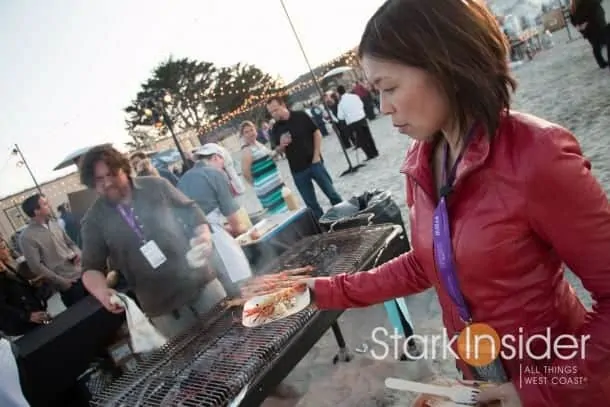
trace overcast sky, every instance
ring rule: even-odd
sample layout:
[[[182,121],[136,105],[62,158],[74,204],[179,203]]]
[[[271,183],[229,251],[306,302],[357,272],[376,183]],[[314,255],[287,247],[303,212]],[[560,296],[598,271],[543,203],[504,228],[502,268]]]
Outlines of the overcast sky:
[[[128,141],[124,126],[122,108],[126,106],[155,66],[170,55],[210,61],[222,66],[242,62],[255,64],[265,71],[289,81],[305,71],[306,65],[287,22],[279,0],[176,0],[171,2],[155,0],[0,0],[0,88],[2,92],[0,109],[0,197],[34,185],[23,167],[18,167],[16,158],[9,156],[13,145],[18,142],[40,183],[75,170],[51,171],[67,154],[79,148],[104,142],[122,143]],[[284,0],[313,66],[329,60],[357,44],[365,23],[383,1],[323,0]]]

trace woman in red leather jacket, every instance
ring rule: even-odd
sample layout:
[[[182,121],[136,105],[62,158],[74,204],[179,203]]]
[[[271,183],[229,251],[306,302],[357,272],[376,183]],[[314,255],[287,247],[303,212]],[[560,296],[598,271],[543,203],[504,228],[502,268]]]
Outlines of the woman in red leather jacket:
[[[358,51],[368,80],[380,91],[382,113],[391,116],[394,127],[414,140],[400,171],[405,175],[413,250],[371,271],[316,279],[309,282],[316,304],[320,309],[341,309],[367,306],[435,287],[441,304],[444,324],[450,336],[463,331],[469,322],[490,325],[502,337],[521,334],[524,339],[549,331],[553,341],[565,339],[564,334],[584,339],[583,358],[576,357],[566,360],[553,355],[547,360],[535,360],[526,354],[520,359],[501,356],[499,361],[507,380],[504,385],[482,390],[481,401],[503,399],[506,406],[610,406],[610,207],[605,193],[595,179],[575,137],[566,129],[542,119],[509,110],[511,93],[516,86],[507,66],[507,44],[491,12],[475,0],[388,0],[367,23]],[[580,278],[596,303],[588,312],[564,277],[563,263]],[[472,369],[457,361],[466,378],[472,378]],[[542,354],[541,342],[533,342],[537,357]],[[523,380],[528,374],[537,376],[536,384]],[[452,269],[455,279],[447,278]]]

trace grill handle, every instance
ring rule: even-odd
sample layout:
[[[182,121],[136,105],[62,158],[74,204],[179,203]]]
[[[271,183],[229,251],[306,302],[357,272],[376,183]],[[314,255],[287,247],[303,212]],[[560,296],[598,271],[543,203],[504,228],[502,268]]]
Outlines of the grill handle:
[[[374,214],[365,212],[354,216],[338,220],[330,225],[330,231],[331,232],[338,230],[356,227],[366,226],[370,226],[375,215]]]
[[[393,240],[398,237],[399,239],[403,230],[401,226],[395,225],[393,227],[393,232],[388,235],[383,244],[381,248],[376,256],[372,266],[372,268],[377,267],[381,258]]]

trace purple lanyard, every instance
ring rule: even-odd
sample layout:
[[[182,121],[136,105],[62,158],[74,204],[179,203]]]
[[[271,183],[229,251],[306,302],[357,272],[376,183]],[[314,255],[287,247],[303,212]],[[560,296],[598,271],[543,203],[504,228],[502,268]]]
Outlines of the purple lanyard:
[[[449,149],[446,143],[444,147],[443,168],[443,176],[444,184],[440,191],[440,200],[438,205],[433,214],[433,234],[434,254],[437,267],[441,275],[441,280],[448,293],[457,307],[461,319],[467,323],[471,323],[471,315],[467,305],[460,289],[453,255],[450,226],[446,200],[452,189],[455,179],[458,165],[461,161],[466,146],[474,130],[474,125],[466,139],[465,145],[447,176],[446,171],[447,163],[449,160]]]
[[[142,228],[138,223],[135,216],[134,209],[132,208],[127,208],[124,206],[119,204],[117,207],[118,212],[127,224],[129,226],[142,242],[146,242]]]

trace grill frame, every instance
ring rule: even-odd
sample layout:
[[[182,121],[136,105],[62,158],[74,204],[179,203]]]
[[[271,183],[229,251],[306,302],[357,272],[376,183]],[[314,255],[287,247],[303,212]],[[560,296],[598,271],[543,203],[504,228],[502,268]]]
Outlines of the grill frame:
[[[294,368],[305,356],[345,311],[341,310],[317,310],[310,319],[289,341],[254,379],[245,394],[242,400],[237,406],[242,407],[253,407],[261,405],[274,388],[283,381]],[[392,231],[386,238],[382,246],[370,253],[359,268],[354,270],[351,274],[367,270],[387,261],[404,252],[404,244],[401,236],[402,230],[399,226],[391,225]],[[358,228],[367,229],[372,226]],[[391,224],[379,226],[389,226]]]
[[[231,401],[225,405],[250,407],[260,405],[274,388],[284,379],[312,348],[331,326],[334,332],[337,320],[344,310],[311,311],[311,316],[265,363],[264,367],[249,379],[247,387],[239,393],[241,401],[235,403]],[[276,271],[301,254],[306,249],[314,247],[320,241],[325,248],[335,238],[340,239],[344,235],[354,240],[361,233],[353,229],[358,229],[362,232],[373,229],[383,229],[385,234],[376,238],[374,242],[365,241],[372,245],[360,253],[352,248],[349,254],[338,253],[337,259],[333,261],[332,265],[342,260],[343,271],[354,258],[358,259],[358,266],[350,270],[350,274],[369,269],[404,252],[400,234],[402,230],[399,226],[388,224],[362,227],[306,237],[297,243],[264,269],[262,274]],[[184,356],[194,344],[199,344],[198,349],[206,349],[201,352],[195,350],[194,360],[199,360],[223,338],[231,329],[217,334],[211,334],[217,329],[211,327],[218,321],[227,318],[226,314],[217,315],[218,309],[213,309],[209,317],[202,319],[199,332],[212,328],[209,336],[193,335],[193,331],[188,331],[174,339],[169,356],[163,357],[159,356],[157,360],[146,363],[134,378],[128,375],[124,384],[107,390],[116,390],[116,394],[105,392],[91,404],[95,406],[118,406],[126,394],[139,388],[140,385],[160,373],[171,369],[173,358]],[[341,351],[347,352],[341,336],[335,333]],[[182,365],[179,370],[186,371],[191,364]]]

